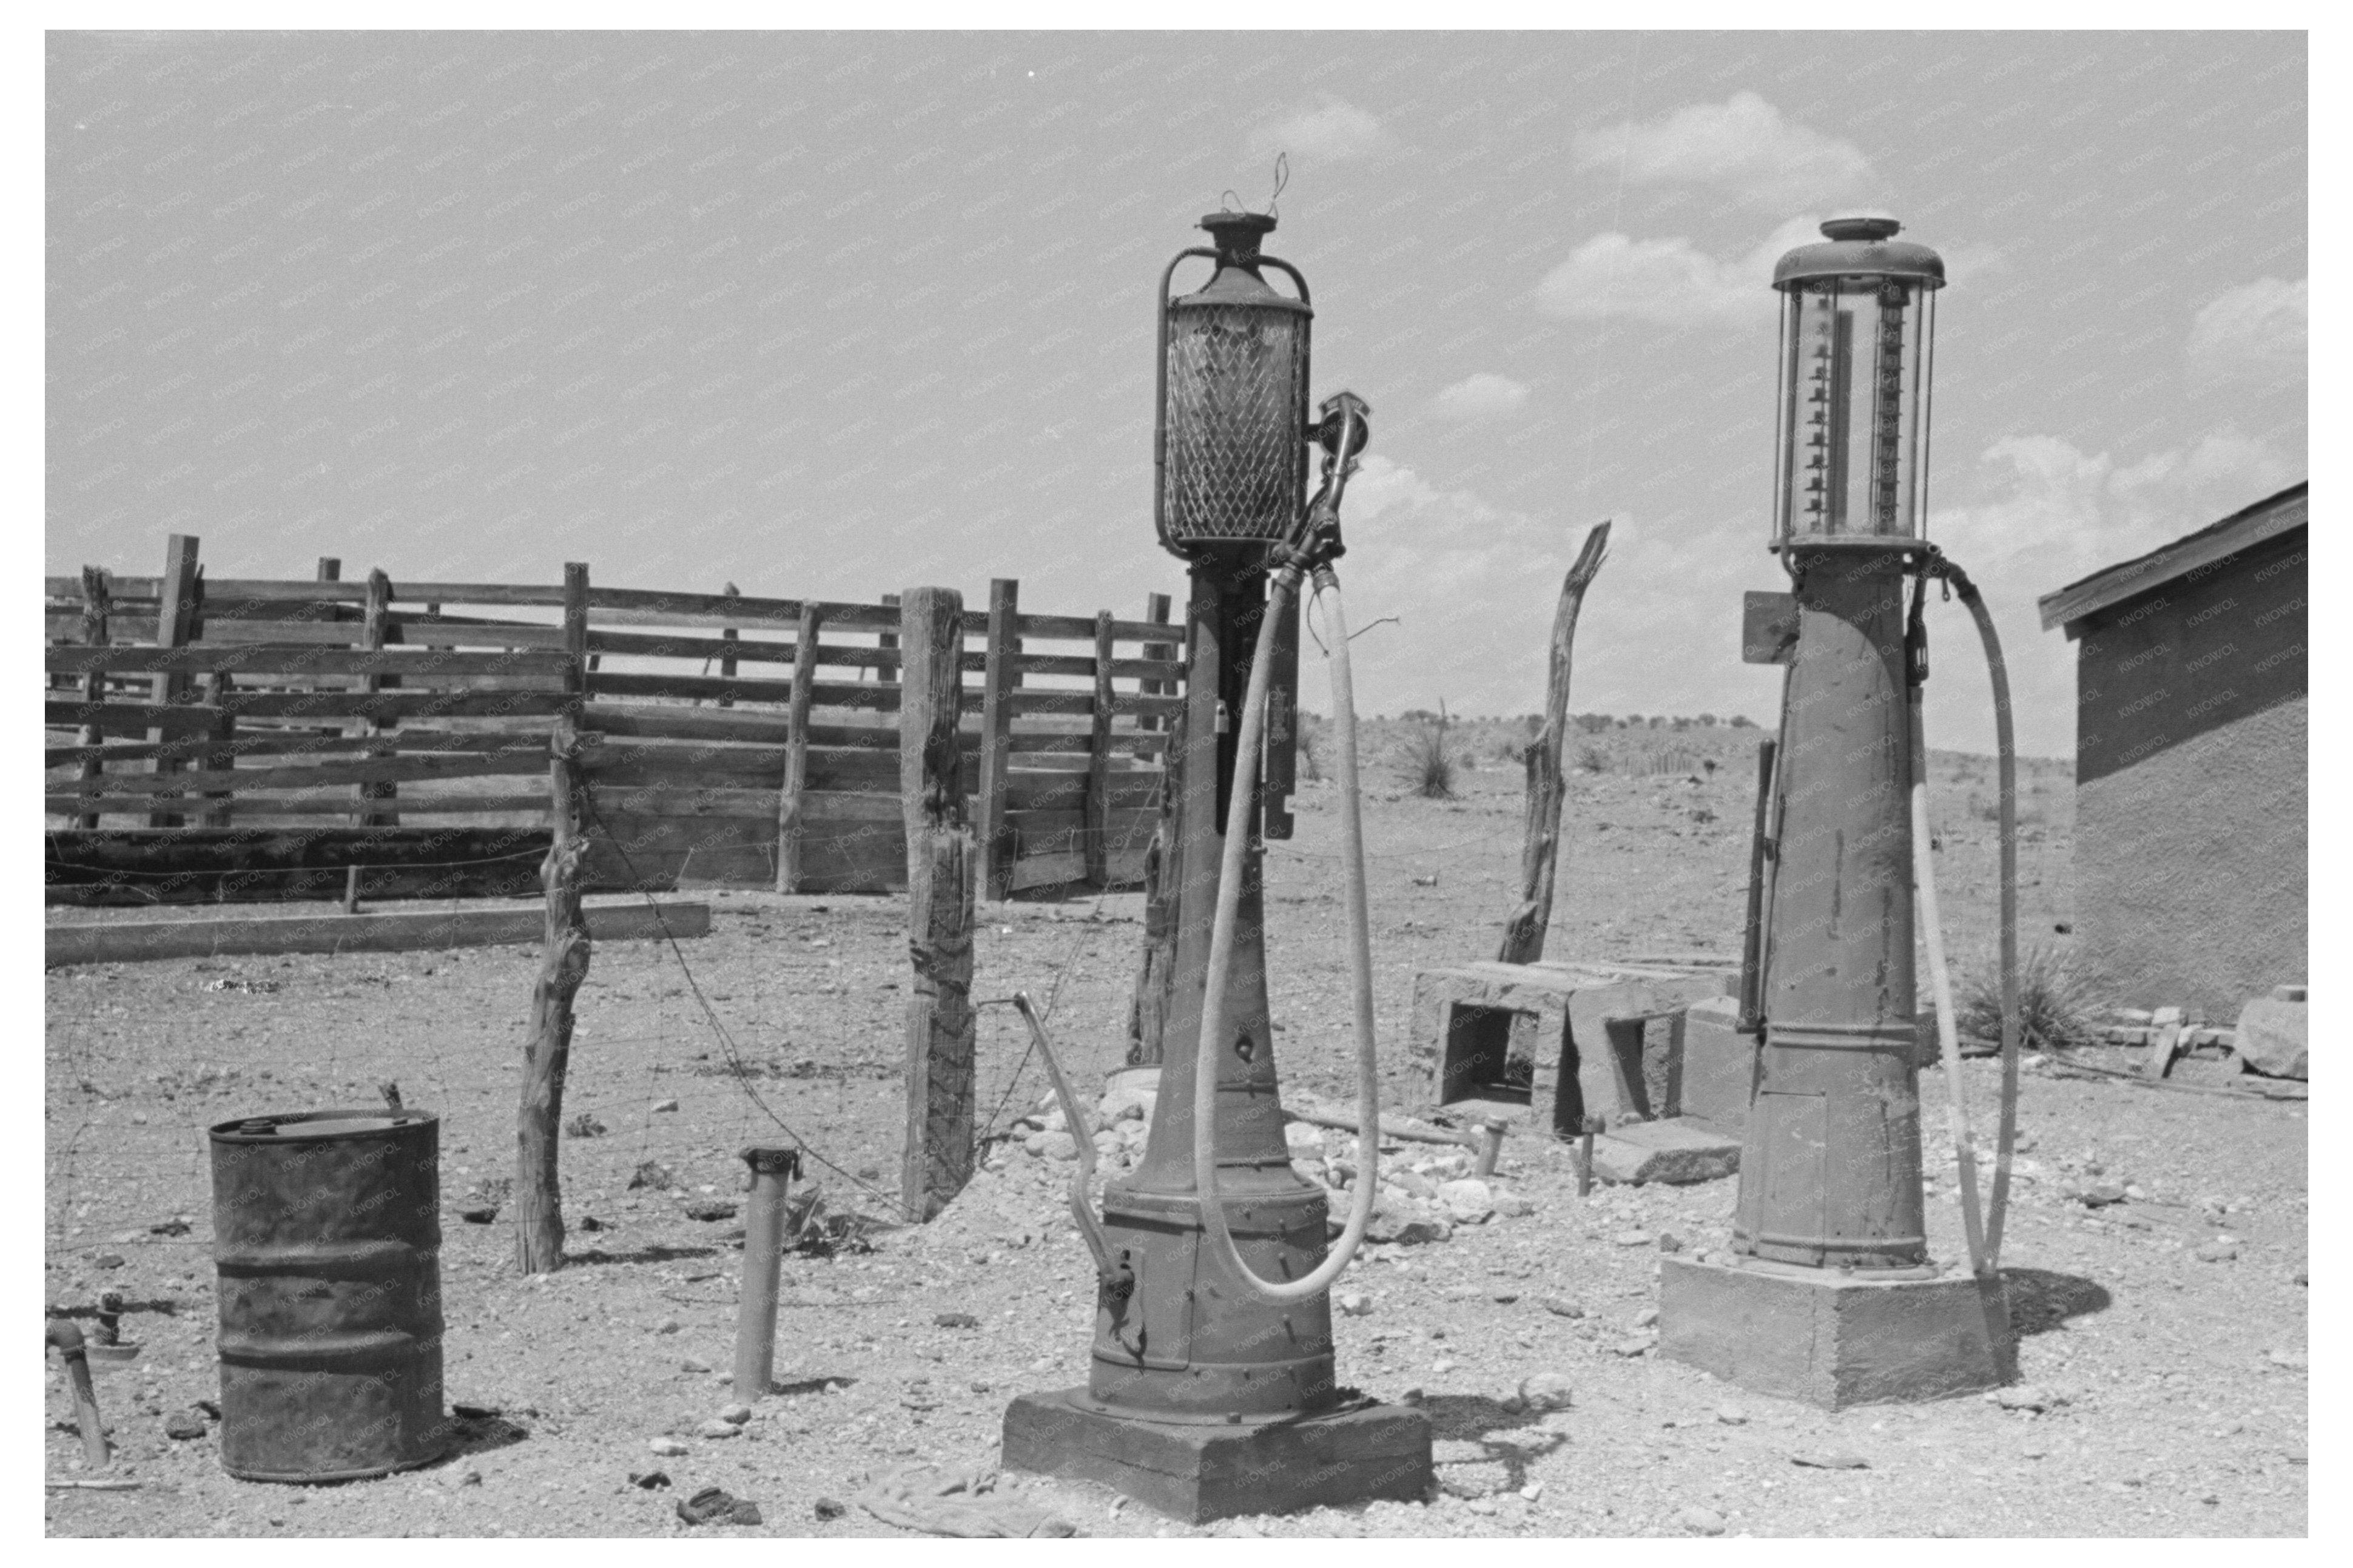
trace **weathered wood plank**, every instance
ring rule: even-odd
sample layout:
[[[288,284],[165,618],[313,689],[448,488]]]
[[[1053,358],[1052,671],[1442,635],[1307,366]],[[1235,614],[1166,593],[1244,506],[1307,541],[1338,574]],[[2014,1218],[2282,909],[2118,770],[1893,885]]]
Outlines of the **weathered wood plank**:
[[[118,775],[88,782],[104,788],[83,788],[85,794],[147,795],[218,792],[245,793],[540,773],[545,767],[543,746],[535,756],[527,750],[491,754],[448,756],[434,753],[413,756],[385,756],[290,766],[196,771],[167,775]]]
[[[50,673],[80,673],[96,670],[188,676],[223,670],[244,674],[286,673],[311,676],[401,676],[428,680],[485,676],[510,678],[545,676],[560,679],[565,667],[562,654],[522,648],[505,654],[310,647],[180,646],[169,647],[50,647],[45,650],[45,667]]]
[[[216,811],[241,822],[284,816],[348,816],[367,812],[369,804],[346,797],[261,795],[235,797],[208,803],[182,800],[187,807],[207,803]],[[440,815],[544,812],[548,804],[544,791],[530,794],[419,795],[403,803],[404,815]],[[158,794],[101,796],[46,795],[45,816],[62,816],[159,814],[158,802],[182,798]]]
[[[1567,790],[1561,763],[1567,727],[1573,641],[1583,597],[1603,563],[1610,524],[1606,520],[1591,530],[1563,580],[1548,645],[1546,725],[1525,752],[1526,791],[1520,900],[1505,921],[1497,963],[1533,963],[1542,956],[1555,895],[1559,824]]]
[[[1085,810],[1091,818],[1085,846],[1089,879],[1102,886],[1108,881],[1108,805],[1113,694],[1112,616],[1108,609],[1098,612],[1096,623],[1090,761]]]
[[[413,951],[533,943],[543,940],[546,917],[542,910],[522,909],[391,911],[353,915],[277,916],[147,921],[87,921],[47,926],[45,960],[48,965],[133,962],[187,957]],[[704,902],[672,902],[659,906],[659,921],[641,900],[586,905],[583,910],[589,934],[597,941],[654,940],[664,933],[685,940],[708,935],[710,910]]]

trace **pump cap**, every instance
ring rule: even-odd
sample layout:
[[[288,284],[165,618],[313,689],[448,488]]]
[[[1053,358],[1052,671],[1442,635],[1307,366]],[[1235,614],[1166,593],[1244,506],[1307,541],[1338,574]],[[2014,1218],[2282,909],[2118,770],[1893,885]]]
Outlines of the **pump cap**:
[[[1932,289],[1943,287],[1946,279],[1941,256],[1928,247],[1893,238],[1903,227],[1894,216],[1876,213],[1855,213],[1835,216],[1820,225],[1825,241],[1799,247],[1784,255],[1777,264],[1772,281],[1775,289],[1786,290],[1806,280],[1836,278],[1910,279]]]

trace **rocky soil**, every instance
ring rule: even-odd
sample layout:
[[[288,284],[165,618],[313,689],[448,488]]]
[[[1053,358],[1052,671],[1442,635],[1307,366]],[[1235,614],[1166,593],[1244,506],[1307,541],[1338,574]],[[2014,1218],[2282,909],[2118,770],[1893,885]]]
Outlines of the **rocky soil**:
[[[500,1183],[511,1174],[515,1079],[535,954],[529,949],[119,964],[50,973],[46,1018],[46,1300],[82,1318],[106,1288],[124,1291],[135,1361],[100,1365],[98,1392],[134,1491],[51,1490],[47,1524],[55,1535],[892,1535],[855,1498],[894,1465],[987,1466],[1012,1396],[1084,1380],[1092,1272],[1061,1204],[1071,1167],[1038,1120],[1046,1086],[1009,1008],[983,1011],[979,1067],[987,1168],[932,1226],[894,1227],[905,963],[900,900],[712,893],[713,933],[682,946],[610,942],[595,953],[565,1113],[588,1119],[564,1145],[571,1265],[554,1276],[519,1278]],[[1663,1250],[1723,1245],[1736,1184],[1577,1190],[1566,1145],[1509,1142],[1486,1216],[1457,1188],[1445,1240],[1371,1247],[1341,1283],[1340,1375],[1384,1400],[1417,1399],[1438,1426],[1440,1484],[1432,1500],[1180,1527],[1090,1485],[1008,1476],[1002,1487],[1096,1535],[2300,1535],[2306,1530],[2306,1108],[2086,1079],[2053,1066],[2026,1075],[2021,1183],[2004,1259],[2021,1332],[2021,1386],[2004,1396],[1828,1413],[1749,1394],[1655,1355],[1656,1267]],[[380,1481],[312,1489],[231,1481],[217,1466],[217,1426],[188,1411],[217,1394],[206,1126],[239,1115],[372,1101],[382,1080],[442,1116],[447,1396],[478,1413],[450,1460]],[[1551,952],[1563,957],[1737,950],[1756,732],[1610,731],[1574,783]],[[1448,803],[1386,792],[1368,805],[1378,996],[1391,1103],[1411,1110],[1419,1091],[1399,1070],[1413,968],[1491,954],[1516,871],[1520,773],[1491,753]],[[1051,996],[1051,1026],[1082,1083],[1119,1066],[1140,900],[1118,896],[987,907],[978,945],[979,994]],[[1311,784],[1270,865],[1270,955],[1285,1080],[1332,1100],[1349,1093],[1333,798]],[[737,1195],[743,1143],[805,1140],[828,1212],[878,1221],[871,1249],[786,1259],[775,1395],[727,1422],[740,1225],[704,1215]],[[1940,757],[1943,892],[1957,963],[1978,965],[1992,947],[1992,826],[1968,808],[1990,785],[1983,761]],[[2029,940],[2070,922],[2063,776],[2046,764],[2025,854]],[[1936,1254],[1960,1256],[1939,1071],[1926,1072]],[[50,1478],[82,1478],[62,1373],[51,1357],[45,1415]],[[677,1501],[712,1484],[758,1505],[760,1524],[683,1524]],[[1403,1145],[1391,1178],[1434,1186],[1459,1174],[1429,1146]],[[1990,1116],[1993,1065],[1970,1063],[1969,1099]],[[1300,1134],[1298,1155],[1348,1154],[1345,1142]]]

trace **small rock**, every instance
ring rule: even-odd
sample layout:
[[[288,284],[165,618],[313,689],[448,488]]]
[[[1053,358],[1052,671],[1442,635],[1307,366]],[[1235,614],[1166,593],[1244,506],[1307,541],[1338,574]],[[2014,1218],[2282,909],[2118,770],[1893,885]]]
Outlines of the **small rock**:
[[[200,1410],[191,1407],[175,1412],[164,1421],[164,1432],[167,1437],[176,1440],[189,1440],[205,1436],[209,1427],[205,1414]]]
[[[709,1439],[721,1439],[735,1437],[741,1435],[741,1426],[725,1419],[715,1418],[703,1422],[697,1429],[698,1436]]]
[[[951,1311],[935,1314],[934,1326],[957,1329],[976,1329],[980,1326],[977,1316],[965,1312]]]
[[[1724,1425],[1737,1426],[1746,1424],[1748,1418],[1746,1413],[1735,1405],[1726,1404],[1719,1406],[1715,1412],[1715,1419]]]
[[[2308,1356],[2304,1352],[2277,1349],[2273,1349],[2266,1352],[2266,1360],[2272,1364],[2284,1368],[2301,1371],[2308,1369]]]
[[[2005,1409],[2041,1411],[2050,1408],[2057,1401],[2043,1390],[2032,1384],[2020,1384],[1989,1391],[1986,1398]]]
[[[695,1201],[685,1205],[685,1213],[688,1218],[711,1223],[734,1218],[738,1213],[738,1205],[733,1202],[712,1198]]]
[[[120,1254],[108,1252],[99,1254],[92,1258],[92,1263],[97,1268],[110,1269],[122,1268],[126,1259]]]
[[[654,1469],[642,1473],[631,1472],[628,1477],[629,1483],[644,1489],[659,1489],[671,1486],[671,1479],[665,1471]]]
[[[2103,1183],[2078,1190],[2073,1196],[2085,1206],[2096,1208],[2124,1203],[2127,1195],[2123,1185],[2114,1183]]]
[[[1535,1205],[1524,1195],[1501,1189],[1491,1189],[1494,1215],[1503,1217],[1524,1217],[1535,1213]]]
[[[659,1457],[682,1457],[691,1452],[689,1445],[675,1437],[665,1436],[652,1438],[649,1446],[651,1452]]]
[[[677,1320],[670,1319],[662,1321],[656,1326],[653,1332],[658,1335],[674,1334],[680,1332],[681,1326]]]
[[[468,1223],[479,1225],[489,1225],[495,1220],[497,1213],[495,1206],[485,1205],[467,1208],[459,1211],[460,1219]]]
[[[722,1407],[716,1415],[719,1420],[739,1426],[743,1426],[752,1418],[753,1412],[750,1406],[740,1403],[733,1403]]]
[[[1484,1220],[1493,1213],[1494,1205],[1491,1190],[1485,1182],[1472,1177],[1446,1182],[1439,1187],[1438,1197],[1457,1223],[1474,1224]]]
[[[1055,1131],[1041,1134],[1042,1142],[1041,1151],[1046,1157],[1060,1161],[1072,1161],[1077,1158],[1078,1142],[1067,1131]]]
[[[2193,1256],[2199,1260],[2211,1263],[2232,1260],[2239,1257],[2240,1247],[2236,1241],[2217,1238],[2201,1244],[2195,1248]]]
[[[1841,1451],[1809,1451],[1791,1454],[1790,1458],[1792,1463],[1800,1467],[1827,1469],[1863,1469],[1869,1468],[1867,1460],[1859,1456]]]
[[[848,1510],[843,1503],[829,1497],[820,1497],[814,1501],[813,1515],[819,1521],[832,1521],[844,1517]]]
[[[1335,1303],[1345,1316],[1361,1317],[1371,1314],[1375,1309],[1374,1300],[1369,1294],[1360,1291],[1346,1291],[1335,1298]]]
[[[1658,1249],[1662,1253],[1674,1254],[1681,1253],[1684,1247],[1684,1243],[1681,1237],[1672,1232],[1662,1231],[1657,1237]]]
[[[1633,1326],[1638,1329],[1648,1328],[1659,1321],[1660,1313],[1657,1308],[1646,1308],[1640,1311],[1634,1319]]]
[[[702,1374],[710,1373],[712,1370],[711,1364],[697,1358],[689,1357],[681,1359],[680,1366],[681,1371],[689,1373]],[[674,1325],[658,1329],[656,1332],[672,1332],[677,1331]]]
[[[680,1102],[676,1098],[663,1100],[655,1103],[651,1109],[654,1113],[677,1112],[680,1109]]]
[[[1619,1342],[1611,1346],[1612,1352],[1621,1357],[1631,1358],[1638,1357],[1647,1352],[1655,1346],[1655,1337],[1649,1335],[1637,1335]]]
[[[151,1234],[171,1237],[187,1235],[191,1228],[190,1223],[184,1216],[174,1215],[148,1228]]]
[[[1557,1373],[1546,1372],[1534,1373],[1523,1379],[1517,1393],[1528,1408],[1538,1412],[1567,1408],[1571,1405],[1572,1386],[1567,1376]]]
[[[1630,1228],[1615,1233],[1611,1238],[1613,1244],[1623,1247],[1641,1247],[1649,1245],[1654,1240],[1651,1233],[1639,1229]]]
[[[1725,1529],[1725,1521],[1719,1514],[1704,1507],[1693,1506],[1683,1510],[1675,1516],[1675,1522],[1680,1528],[1695,1534],[1709,1536],[1722,1535]]]
[[[1583,1305],[1560,1297],[1546,1297],[1541,1299],[1539,1303],[1548,1313],[1568,1319],[1582,1319],[1586,1314]]]
[[[1488,1300],[1497,1304],[1509,1305],[1515,1303],[1519,1299],[1519,1294],[1516,1290],[1507,1289],[1498,1289],[1489,1292]]]

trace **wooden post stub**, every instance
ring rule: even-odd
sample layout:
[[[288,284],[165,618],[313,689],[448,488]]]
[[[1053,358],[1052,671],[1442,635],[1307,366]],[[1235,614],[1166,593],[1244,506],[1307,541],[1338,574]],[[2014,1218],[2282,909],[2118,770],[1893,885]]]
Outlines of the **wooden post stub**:
[[[1549,643],[1546,703],[1544,726],[1525,752],[1526,795],[1520,900],[1506,921],[1498,954],[1499,962],[1527,964],[1542,958],[1555,893],[1560,818],[1566,790],[1561,761],[1567,731],[1573,639],[1583,596],[1603,563],[1610,524],[1606,520],[1591,530],[1562,584]]]
[[[376,568],[370,570],[361,632],[361,647],[368,652],[380,652],[386,645],[393,585],[385,571]],[[388,781],[374,781],[358,785],[360,797],[366,801],[390,800],[397,795],[397,785]],[[400,822],[397,814],[386,811],[366,811],[359,818],[363,826],[396,826]],[[364,689],[373,695],[398,683],[397,678],[373,674],[364,678]],[[359,733],[372,736],[386,734],[394,727],[371,719],[362,721],[356,728]],[[373,757],[389,757],[396,753],[395,746],[371,747],[363,754]]]
[[[913,588],[902,596],[901,781],[907,844],[910,951],[914,973],[906,1009],[906,1135],[901,1183],[902,1205],[919,1221],[934,1216],[970,1179],[973,1166],[975,1026],[970,1000],[976,858],[963,785],[960,729],[962,599],[953,589]]]
[[[574,1021],[574,1002],[590,966],[591,942],[581,906],[580,871],[587,843],[578,820],[577,732],[572,714],[558,714],[551,738],[550,776],[552,843],[541,871],[547,901],[542,958],[534,985],[518,1119],[518,1165],[513,1196],[518,1268],[526,1275],[552,1271],[562,1267],[564,1236],[558,1163],[563,1100]]]

